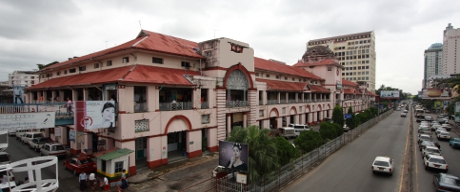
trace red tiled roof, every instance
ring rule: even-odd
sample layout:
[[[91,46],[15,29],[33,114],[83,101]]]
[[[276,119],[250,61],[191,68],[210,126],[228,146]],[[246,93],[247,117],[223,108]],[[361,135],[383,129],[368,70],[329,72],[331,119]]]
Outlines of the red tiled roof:
[[[289,91],[304,91],[307,84],[306,82],[292,82],[280,81],[264,79],[256,78],[256,81],[260,82],[264,82],[268,85],[268,90]]]
[[[322,65],[336,65],[342,67],[338,62],[336,59],[324,59],[324,60],[312,62],[303,62],[299,61],[295,64],[292,66],[299,67],[306,67]]]
[[[290,75],[303,77],[311,79],[322,80],[324,79],[311,73],[307,71],[298,69],[298,68],[292,66],[277,62],[254,57],[254,66],[256,70],[264,70],[279,73],[289,74]]]
[[[342,79],[342,86],[346,86],[344,85],[349,86],[356,87],[357,85],[357,84],[348,80],[344,79]]]
[[[344,94],[354,94],[354,89],[344,89]]]
[[[136,38],[132,40],[117,46],[103,50],[83,56],[75,58],[65,61],[49,66],[42,70],[47,70],[54,69],[60,67],[91,60],[101,56],[129,49],[139,49],[170,54],[196,58],[204,58],[197,53],[193,48],[198,48],[198,44],[195,42],[171,36],[161,34],[144,30],[142,30]]]
[[[309,86],[312,92],[325,93],[330,93],[330,91],[324,87],[323,86],[313,85],[310,84]]]
[[[199,75],[199,71],[193,71],[178,69],[140,65],[135,65],[133,66],[129,66],[99,71],[86,73],[58,78],[54,78],[34,86],[26,89],[30,90],[41,89],[83,85],[100,84],[114,82],[148,83],[157,84],[191,86],[195,86],[183,76],[185,75]]]
[[[355,89],[356,94],[362,94],[362,93],[359,89]]]
[[[370,91],[367,91],[367,95],[372,96],[378,96],[376,94]]]

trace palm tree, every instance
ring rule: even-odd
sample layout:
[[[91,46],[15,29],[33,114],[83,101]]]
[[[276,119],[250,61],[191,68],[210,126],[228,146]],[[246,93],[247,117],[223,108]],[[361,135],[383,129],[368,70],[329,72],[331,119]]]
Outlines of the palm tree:
[[[272,139],[269,135],[270,129],[261,129],[257,126],[252,125],[247,128],[239,127],[234,127],[230,133],[229,137],[226,138],[226,141],[244,143],[248,144],[249,150],[249,173],[248,177],[249,181],[254,181],[276,170],[280,167],[278,162],[277,151],[276,145]]]

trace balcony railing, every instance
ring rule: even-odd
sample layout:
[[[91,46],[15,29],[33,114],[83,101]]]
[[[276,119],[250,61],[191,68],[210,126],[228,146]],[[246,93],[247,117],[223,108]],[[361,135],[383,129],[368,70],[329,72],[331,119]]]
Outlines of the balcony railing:
[[[263,100],[259,100],[259,105],[263,105]]]
[[[242,107],[249,106],[248,102],[246,101],[227,101],[226,103],[226,107],[229,108],[238,107]]]
[[[134,106],[134,112],[137,113],[142,112],[146,112],[148,111],[147,106],[147,102],[138,102],[140,103],[135,103]]]
[[[166,102],[162,103],[159,103],[160,112],[161,111],[167,111],[184,110],[189,110],[193,108],[193,106],[192,102]]]
[[[55,102],[51,103],[43,103],[39,104],[35,103],[31,104],[30,103],[22,104],[0,104],[0,113],[24,113],[43,112],[54,112],[56,113],[56,117],[57,119],[66,118],[73,118],[73,112],[72,110],[69,114],[67,111],[66,103],[64,102]]]
[[[209,107],[209,103],[206,101],[205,101],[201,103],[201,108],[204,109],[208,109]]]
[[[269,105],[278,104],[278,100],[267,100],[267,105]]]
[[[296,103],[298,102],[294,99],[295,100],[288,100],[288,103]]]
[[[286,104],[288,102],[284,99],[281,99],[280,102],[280,104]]]

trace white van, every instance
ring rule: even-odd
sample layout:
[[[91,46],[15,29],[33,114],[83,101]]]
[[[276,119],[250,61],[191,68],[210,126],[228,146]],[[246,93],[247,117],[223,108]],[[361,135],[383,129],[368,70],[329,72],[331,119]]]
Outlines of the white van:
[[[278,132],[280,136],[285,137],[287,139],[298,137],[297,136],[295,132],[294,128],[290,127],[281,127],[283,128],[278,128]]]
[[[44,137],[42,132],[27,132],[22,136],[21,141],[24,144],[29,144],[29,140],[30,141],[33,139],[37,138]]]
[[[299,136],[302,131],[307,131],[312,130],[307,126],[309,125],[297,124],[289,124],[289,128],[290,127],[294,128],[294,130],[297,138]]]

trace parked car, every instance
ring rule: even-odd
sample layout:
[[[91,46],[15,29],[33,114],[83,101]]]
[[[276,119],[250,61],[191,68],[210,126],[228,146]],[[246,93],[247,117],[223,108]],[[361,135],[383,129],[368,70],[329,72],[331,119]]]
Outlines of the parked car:
[[[29,130],[16,130],[16,140],[20,140],[23,134],[26,134],[24,133],[29,132]]]
[[[44,137],[42,133],[40,132],[26,132],[22,137],[21,142],[24,144],[28,144],[30,140],[31,140],[35,138],[37,138]]]
[[[433,183],[435,187],[436,191],[460,191],[460,178],[456,176],[448,174],[440,173],[439,174],[435,174],[433,177]]]
[[[311,130],[308,125],[298,124],[289,124],[288,128],[289,127],[294,128],[294,130],[297,138],[299,136],[301,132],[306,131],[307,131]]]
[[[9,130],[8,133],[9,136],[16,136],[16,131],[14,128],[13,130]]]
[[[431,128],[430,128],[427,126],[420,126],[418,130],[418,133],[421,134],[431,134]]]
[[[84,171],[87,173],[92,173],[96,172],[97,168],[97,166],[95,162],[89,157],[88,156],[84,156],[82,157],[76,157],[72,158],[69,160],[64,161],[64,169],[72,171],[74,175],[77,175],[83,171]]]
[[[429,116],[425,116],[425,121],[426,121],[430,122],[434,120],[433,117]]]
[[[438,140],[450,140],[451,138],[451,136],[449,132],[446,132],[442,131],[438,133],[437,136]]]
[[[8,164],[11,163],[10,156],[7,152],[0,152],[0,165]]]
[[[423,141],[432,141],[432,139],[431,135],[427,134],[419,134],[418,139],[418,144],[419,144]]]
[[[424,156],[424,160],[425,170],[427,170],[431,168],[443,171],[446,173],[448,172],[448,165],[445,159],[441,156],[428,154],[429,155]]]
[[[433,143],[435,142],[429,141],[422,141],[419,146],[421,152],[425,147],[430,146],[435,146],[435,147],[437,146]]]
[[[40,149],[44,144],[52,142],[53,141],[49,138],[43,137],[39,137],[41,138],[35,138],[30,141],[29,142],[29,148],[30,148],[37,152],[41,150]]]
[[[450,124],[442,124],[441,127],[446,129],[447,131],[451,131],[452,128]]]
[[[422,150],[422,157],[429,154],[437,155],[441,156],[441,150],[436,147],[430,146],[428,146]]]
[[[40,155],[42,156],[46,156],[53,155],[58,157],[59,158],[65,157],[66,155],[66,151],[63,145],[59,143],[55,142],[56,143],[48,143],[44,144],[40,150]]]
[[[392,174],[394,170],[393,161],[394,160],[389,157],[383,156],[377,156],[374,160],[371,167],[372,167],[372,172],[375,173],[379,172],[382,173],[386,173],[390,175],[392,175]]]
[[[460,148],[460,138],[451,138],[449,141],[449,145],[454,148]]]

